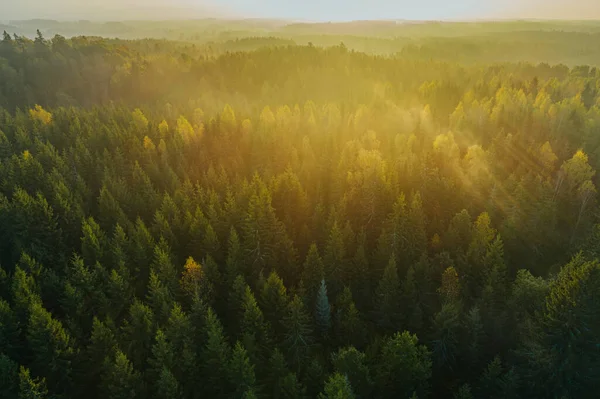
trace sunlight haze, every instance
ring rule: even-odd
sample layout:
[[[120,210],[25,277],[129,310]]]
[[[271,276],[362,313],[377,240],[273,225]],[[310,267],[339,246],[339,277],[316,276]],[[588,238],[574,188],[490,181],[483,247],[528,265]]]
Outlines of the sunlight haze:
[[[10,20],[40,18],[49,18],[61,20],[78,19],[104,20],[143,19],[188,19],[212,17],[241,18],[279,18],[314,21],[340,21],[373,19],[410,20],[432,20],[514,18],[549,19],[600,19],[600,6],[597,0],[512,0],[498,1],[458,0],[451,2],[440,0],[398,0],[394,1],[386,0],[317,0],[295,1],[259,0],[147,0],[90,0],[85,2],[73,0],[24,0],[17,2],[1,2],[0,7],[0,20]]]

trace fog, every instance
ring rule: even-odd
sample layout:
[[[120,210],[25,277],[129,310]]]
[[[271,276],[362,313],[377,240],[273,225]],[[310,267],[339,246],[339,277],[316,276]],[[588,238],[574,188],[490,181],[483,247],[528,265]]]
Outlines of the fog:
[[[324,0],[283,1],[279,0],[82,0],[2,0],[0,6],[0,21],[39,18],[66,20],[80,19],[101,20],[146,19],[184,19],[215,17],[240,18],[244,17],[261,18],[283,18],[301,20],[324,21],[375,19],[412,19],[421,20],[438,19],[517,18],[540,19],[600,19],[600,0],[455,0],[450,2],[445,0]]]

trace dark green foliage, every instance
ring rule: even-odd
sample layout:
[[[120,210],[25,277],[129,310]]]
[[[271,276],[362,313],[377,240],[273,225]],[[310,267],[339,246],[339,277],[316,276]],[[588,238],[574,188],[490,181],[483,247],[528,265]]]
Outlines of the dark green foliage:
[[[44,379],[32,378],[28,369],[21,367],[19,374],[19,388],[18,399],[43,399],[48,398],[48,391]]]
[[[250,361],[247,352],[239,341],[234,348],[232,353],[231,360],[229,364],[229,380],[231,385],[232,391],[229,397],[242,399],[251,391],[255,394],[255,387],[256,381],[254,369],[254,365]]]
[[[319,395],[319,399],[355,399],[356,397],[353,392],[351,385],[347,377],[338,373],[329,378],[325,385],[324,392]]]
[[[4,354],[0,354],[0,393],[3,398],[7,398],[16,397],[19,389],[18,365],[14,362],[7,356]]]
[[[31,370],[38,375],[48,375],[47,383],[49,388],[59,392],[68,392],[71,388],[71,374],[72,370],[71,363],[75,354],[70,337],[58,320],[54,319],[50,313],[39,303],[35,303],[31,305],[29,322],[27,332],[27,343],[33,355],[31,366]]]
[[[283,320],[287,312],[288,302],[287,290],[283,282],[275,272],[270,274],[262,288],[259,298],[260,306],[264,313],[266,319],[270,324],[276,336],[281,336],[285,329],[283,322]]]
[[[205,389],[207,394],[213,397],[224,397],[228,391],[227,385],[228,365],[230,357],[231,349],[223,334],[223,329],[213,310],[207,312],[204,329],[205,343],[202,351],[203,367],[202,373],[206,382]]]
[[[336,311],[334,317],[334,333],[335,339],[343,345],[355,345],[359,347],[363,346],[367,340],[367,328],[354,302],[350,289],[347,286],[337,300],[336,307]]]
[[[316,302],[315,317],[316,324],[318,332],[323,335],[327,335],[331,326],[331,308],[327,294],[327,289],[326,285],[325,280],[322,280],[320,289],[317,294]]]
[[[267,384],[273,390],[267,390],[266,394],[270,394],[273,398],[282,399],[300,399],[306,397],[306,390],[297,379],[297,374],[288,371],[284,356],[278,349],[275,349],[269,360],[268,365]]]
[[[410,397],[415,391],[418,395],[425,396],[428,391],[428,381],[431,376],[431,355],[424,345],[418,345],[417,337],[407,332],[396,334],[392,337],[385,340],[380,352],[375,374],[378,396],[386,398]]]
[[[396,331],[400,324],[400,319],[401,289],[395,256],[392,255],[384,272],[376,292],[375,303],[376,320],[379,327],[387,331]]]
[[[120,399],[133,399],[143,397],[143,392],[142,381],[140,373],[135,370],[125,354],[117,350],[114,356],[107,356],[104,367],[106,371],[103,376],[102,390],[109,398]]]
[[[597,261],[586,261],[581,255],[577,255],[570,263],[565,266],[550,286],[543,312],[537,314],[536,326],[532,332],[531,340],[525,341],[524,353],[527,364],[525,368],[527,377],[533,377],[533,382],[541,386],[528,387],[534,391],[541,390],[552,396],[588,397],[597,378],[599,356],[598,335],[600,328],[596,299],[599,285],[600,267]]]
[[[286,351],[289,360],[292,367],[297,370],[304,366],[308,358],[313,341],[312,330],[309,316],[304,307],[302,300],[297,296],[289,303],[287,315],[284,320],[286,330],[282,344]]]
[[[373,383],[367,363],[365,354],[352,347],[341,349],[333,355],[332,362],[336,372],[347,377],[353,389],[354,394],[358,398],[367,398],[371,397],[373,388]]]
[[[303,269],[302,278],[303,286],[305,290],[305,300],[311,307],[316,303],[317,295],[318,293],[325,275],[324,265],[319,253],[317,246],[314,243],[310,248],[305,260]]]

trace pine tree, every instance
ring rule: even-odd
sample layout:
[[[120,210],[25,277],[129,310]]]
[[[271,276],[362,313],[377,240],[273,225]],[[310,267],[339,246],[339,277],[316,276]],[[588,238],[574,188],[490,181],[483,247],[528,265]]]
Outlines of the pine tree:
[[[366,355],[353,347],[349,347],[341,349],[331,357],[335,372],[347,377],[353,388],[357,398],[368,398],[372,396],[373,383],[367,363]]]
[[[317,397],[319,393],[323,391],[326,374],[325,365],[324,367],[323,362],[320,357],[315,355],[309,361],[302,376],[307,388],[307,392],[309,397]]]
[[[22,366],[19,373],[19,390],[18,399],[44,399],[48,398],[48,391],[44,379],[35,378],[35,379],[30,376],[30,371]]]
[[[393,337],[387,339],[382,346],[375,374],[375,380],[377,384],[378,397],[387,398],[394,398],[405,397],[407,398],[415,392],[423,396],[428,392],[428,381],[431,376],[431,369],[432,363],[430,358],[430,354],[425,346],[419,346],[417,337],[407,332],[395,334]]]
[[[598,378],[595,372],[599,361],[597,339],[600,329],[598,310],[595,299],[600,285],[600,264],[596,261],[586,261],[582,255],[578,254],[566,265],[561,270],[557,277],[551,284],[543,311],[537,316],[535,333],[531,340],[525,340],[520,351],[527,363],[523,376],[528,382],[527,391],[533,394],[542,392],[546,395],[560,395],[570,397],[585,397],[586,392],[592,392]]]
[[[325,250],[323,259],[325,279],[330,282],[332,295],[337,296],[342,287],[340,283],[343,283],[344,278],[342,273],[345,267],[346,260],[346,250],[344,244],[344,239],[343,234],[337,223],[335,221],[331,230]]]
[[[233,284],[233,282],[238,275],[244,276],[243,261],[243,253],[239,237],[234,227],[231,227],[229,235],[227,250],[226,267],[227,284]]]
[[[204,347],[201,358],[203,375],[206,382],[205,386],[207,395],[211,397],[223,397],[228,392],[226,379],[222,378],[228,374],[228,368],[227,366],[229,362],[231,349],[225,338],[221,324],[216,315],[210,308],[206,316],[204,334],[206,338]]]
[[[84,370],[75,370],[77,374],[81,374],[84,382],[82,387],[77,388],[82,390],[89,390],[92,386],[97,392],[101,382],[101,378],[105,371],[105,358],[113,358],[118,348],[117,341],[114,333],[105,323],[94,317],[91,336],[89,345],[85,349],[85,359],[84,363],[80,368]]]
[[[406,260],[406,264],[411,264],[415,262],[420,258],[422,254],[426,253],[427,247],[426,219],[420,193],[416,192],[413,196],[408,214],[408,221],[407,232],[409,239],[408,252],[409,256]],[[398,257],[402,255],[402,253],[398,253]]]
[[[319,399],[355,399],[356,397],[353,392],[351,385],[347,377],[341,374],[337,373],[331,376],[325,385],[324,392],[319,395]]]
[[[313,342],[312,335],[311,325],[309,316],[306,312],[302,300],[296,295],[288,307],[288,312],[284,321],[286,327],[286,331],[282,345],[286,349],[287,358],[294,369],[299,370],[306,362]]]
[[[162,399],[177,399],[182,397],[180,390],[180,386],[176,378],[170,370],[165,366],[163,366],[158,375],[155,385],[155,397]]]
[[[404,323],[410,331],[416,332],[420,332],[423,326],[423,312],[416,280],[415,269],[411,266],[407,271],[405,279],[403,280],[401,289],[402,295],[401,303],[403,306],[403,317]]]
[[[296,374],[289,372],[283,354],[276,348],[269,359],[267,378],[267,386],[273,390],[268,392],[272,392],[272,397],[275,399],[301,399],[306,397],[306,390],[298,380]]]
[[[303,282],[306,294],[306,303],[312,307],[315,303],[317,295],[321,285],[321,282],[325,276],[324,265],[317,248],[316,244],[312,244],[306,257],[303,268],[302,277],[302,282]]]
[[[0,299],[0,348],[2,348],[2,352],[8,356],[16,359],[21,346],[20,343],[20,337],[21,331],[16,316],[6,301]]]
[[[156,331],[154,315],[151,309],[136,299],[130,307],[128,318],[124,322],[122,329],[123,341],[123,347],[128,358],[130,358],[135,368],[139,370],[144,370],[147,366],[147,361],[151,353],[152,345]]]
[[[10,398],[17,397],[19,386],[18,382],[19,380],[18,365],[13,361],[5,354],[0,354],[0,396],[4,398]]]
[[[482,349],[485,336],[483,324],[481,317],[480,311],[478,306],[474,306],[467,314],[464,321],[464,329],[466,333],[463,338],[464,340],[462,352],[463,352],[463,356],[466,356],[470,364],[475,365],[479,364],[479,360],[482,356]]]
[[[353,345],[361,347],[367,342],[367,329],[353,300],[352,293],[350,289],[346,287],[336,302],[336,309],[334,320],[335,332],[335,336],[342,345]]]
[[[135,370],[125,354],[119,351],[112,357],[107,357],[105,368],[106,371],[103,377],[102,390],[108,398],[115,399],[134,399],[143,397],[142,379],[140,373]]]
[[[271,338],[268,326],[252,292],[250,287],[246,287],[242,307],[243,316],[241,322],[241,335],[243,343],[253,363],[258,364],[262,364],[266,358],[265,354],[271,343]]]
[[[176,354],[173,347],[162,330],[158,329],[156,335],[154,344],[152,347],[152,355],[148,362],[150,367],[149,371],[154,384],[158,384],[159,381],[165,370],[171,373],[171,371],[175,365],[176,358]],[[155,390],[161,388],[157,385],[154,386]]]
[[[33,360],[31,364],[31,370],[37,375],[44,375],[48,377],[47,384],[55,392],[68,392],[71,388],[71,363],[73,359],[74,353],[72,346],[71,338],[63,327],[62,323],[54,318],[40,303],[33,303],[30,310],[31,313],[27,333],[27,342],[33,354]]]
[[[234,398],[244,398],[246,393],[250,391],[256,393],[255,389],[256,381],[254,367],[249,358],[247,352],[241,343],[239,341],[233,350],[232,356],[229,365],[229,379],[232,390],[229,397]]]
[[[283,320],[287,312],[289,300],[287,296],[287,290],[283,282],[276,272],[272,272],[267,279],[261,291],[259,299],[261,309],[264,311],[265,318],[271,326],[276,337],[281,337],[285,330]]]
[[[433,322],[433,353],[434,363],[437,368],[442,369],[447,368],[451,370],[455,365],[458,352],[459,337],[461,332],[461,309],[459,303],[445,303],[440,311],[435,314]]]
[[[327,335],[331,327],[331,309],[328,298],[327,293],[327,288],[324,278],[321,282],[321,287],[318,292],[316,301],[315,316],[316,325],[319,332],[323,335]]]
[[[385,270],[376,293],[375,302],[376,322],[379,327],[389,331],[396,331],[399,326],[401,297],[401,290],[395,258],[393,255],[389,261],[388,265]]]
[[[473,396],[471,388],[469,384],[463,384],[454,395],[454,399],[473,399]]]
[[[158,322],[161,324],[165,323],[168,318],[174,303],[174,299],[171,291],[168,287],[153,270],[150,275],[148,290],[147,300],[151,307],[153,312],[156,317]]]
[[[363,230],[358,236],[357,241],[357,247],[350,268],[350,287],[355,296],[358,305],[361,309],[368,304],[371,297],[371,289],[378,282],[373,280],[374,273],[371,273],[369,261],[366,252],[366,235]]]

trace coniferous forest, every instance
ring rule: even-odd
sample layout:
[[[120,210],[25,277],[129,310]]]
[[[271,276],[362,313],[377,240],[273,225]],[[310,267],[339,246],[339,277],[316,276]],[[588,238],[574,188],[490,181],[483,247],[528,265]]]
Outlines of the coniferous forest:
[[[481,39],[432,37],[393,53],[376,54],[341,45],[299,44],[276,38],[250,37],[208,46],[189,41],[104,39],[86,36],[45,38],[40,30],[34,39],[5,32],[0,48],[0,397],[22,399],[240,398],[253,399],[597,398],[600,377],[600,223],[597,190],[600,161],[600,69],[568,61],[598,55],[598,33],[570,33],[566,31],[499,33]]]

